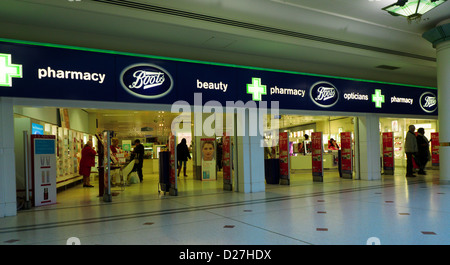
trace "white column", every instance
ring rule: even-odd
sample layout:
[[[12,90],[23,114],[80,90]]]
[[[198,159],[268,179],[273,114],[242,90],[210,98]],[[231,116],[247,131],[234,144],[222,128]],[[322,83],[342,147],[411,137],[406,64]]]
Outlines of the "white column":
[[[257,132],[257,128],[249,126],[251,117],[247,108],[243,115],[237,114],[237,137],[238,178],[238,192],[251,193],[265,191],[264,158],[264,150],[261,144],[262,136]]]
[[[439,113],[438,117],[439,121],[439,140],[441,144],[439,148],[440,162],[440,179],[446,181],[450,181],[450,163],[447,162],[450,161],[450,105],[448,101],[450,98],[450,41],[439,43],[436,48],[437,52],[437,62],[438,96],[438,109]]]
[[[380,161],[380,142],[379,121],[379,117],[372,115],[368,115],[358,118],[359,142],[359,175],[361,180],[381,180]]]
[[[437,75],[438,97],[438,103],[439,137],[440,145],[439,149],[440,161],[440,180],[446,182],[450,181],[450,155],[450,105],[447,100],[450,99],[450,22],[450,18],[438,24],[435,28],[434,28],[424,33],[423,37],[432,43],[436,49],[437,63]]]
[[[14,130],[13,107],[12,99],[0,97],[0,217],[17,215],[16,188],[15,165],[14,142]]]

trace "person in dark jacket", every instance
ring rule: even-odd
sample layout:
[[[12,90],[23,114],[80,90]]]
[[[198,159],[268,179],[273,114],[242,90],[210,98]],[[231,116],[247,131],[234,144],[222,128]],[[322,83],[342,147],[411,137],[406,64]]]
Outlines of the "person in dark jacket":
[[[184,176],[185,177],[187,177],[186,170],[186,164],[188,159],[191,159],[189,149],[186,143],[186,139],[184,137],[179,144],[177,146],[177,153],[178,169],[177,176],[179,176],[181,169],[182,165],[184,164],[183,170]]]
[[[417,155],[417,159],[419,163],[419,170],[418,174],[421,175],[426,175],[425,168],[426,165],[430,158],[429,143],[429,141],[424,134],[425,134],[424,128],[420,128],[416,131],[418,132],[416,139],[417,139],[418,152]]]
[[[142,173],[144,154],[144,146],[141,144],[139,139],[136,139],[134,142],[135,146],[132,153],[130,158],[131,160],[135,159],[135,162],[132,172],[137,171],[137,173],[139,177],[141,184],[143,181],[143,171]]]

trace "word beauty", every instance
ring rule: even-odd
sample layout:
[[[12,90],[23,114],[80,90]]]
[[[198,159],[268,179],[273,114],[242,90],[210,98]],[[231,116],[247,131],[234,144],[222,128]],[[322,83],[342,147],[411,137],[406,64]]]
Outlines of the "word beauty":
[[[222,82],[216,83],[218,82],[204,82],[197,79],[197,88],[202,89],[220,90],[222,90],[225,94],[226,90],[227,92],[228,84]]]
[[[38,77],[39,79],[46,78],[69,79],[74,80],[81,80],[98,82],[99,84],[103,83],[106,77],[106,74],[75,71],[67,70],[55,70],[50,67],[46,67],[48,68],[39,68],[38,71]]]

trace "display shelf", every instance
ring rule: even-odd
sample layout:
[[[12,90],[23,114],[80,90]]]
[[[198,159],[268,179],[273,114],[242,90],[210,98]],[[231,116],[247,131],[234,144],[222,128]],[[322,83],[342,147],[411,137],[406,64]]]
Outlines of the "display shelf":
[[[65,128],[60,127],[56,127],[54,131],[57,136],[56,146],[57,144],[57,188],[61,187],[82,179],[82,177],[78,173],[79,168],[79,164],[81,157],[81,151],[84,143],[92,137],[87,134]]]

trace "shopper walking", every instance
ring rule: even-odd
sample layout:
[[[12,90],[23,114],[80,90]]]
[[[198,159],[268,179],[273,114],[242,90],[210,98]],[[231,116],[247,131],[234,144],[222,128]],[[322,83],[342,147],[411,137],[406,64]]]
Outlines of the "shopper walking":
[[[90,179],[91,167],[95,167],[95,157],[97,153],[96,152],[92,147],[92,141],[88,141],[82,150],[81,160],[80,161],[79,174],[83,176],[83,187],[93,187],[90,183]]]
[[[417,140],[418,150],[417,159],[419,163],[419,170],[418,174],[421,175],[426,175],[425,168],[426,165],[430,158],[429,141],[425,135],[424,136],[425,132],[424,128],[420,128],[418,129]]]
[[[179,144],[177,146],[177,154],[178,168],[177,176],[179,176],[181,169],[182,166],[184,165],[183,169],[184,177],[187,177],[186,170],[187,159],[191,159],[189,149],[186,143],[186,139],[184,137]]]
[[[143,181],[143,171],[142,173],[144,154],[144,146],[141,144],[139,139],[136,139],[134,142],[135,146],[131,155],[131,160],[135,159],[135,162],[132,172],[136,171],[140,180],[141,184]]]
[[[407,166],[406,177],[416,177],[413,173],[413,159],[416,160],[415,156],[417,155],[418,149],[416,136],[414,132],[415,130],[415,126],[413,125],[409,125],[409,130],[406,135],[405,140],[405,151],[407,158]]]

